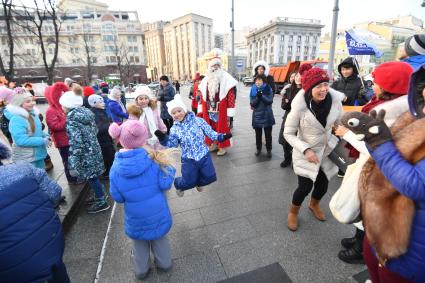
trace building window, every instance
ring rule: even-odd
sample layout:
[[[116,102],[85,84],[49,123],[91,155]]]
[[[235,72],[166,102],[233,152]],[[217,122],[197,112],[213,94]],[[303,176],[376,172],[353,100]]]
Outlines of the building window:
[[[274,49],[274,46],[271,46],[270,48],[270,52],[273,53]]]
[[[106,56],[106,62],[109,63],[110,63],[110,59],[109,56]]]
[[[301,46],[297,46],[296,51],[298,54],[300,52],[301,48]]]
[[[93,46],[90,47],[90,52],[96,52],[96,48]]]
[[[85,23],[84,23],[83,26],[83,32],[91,32],[91,27],[92,29],[91,24]]]
[[[317,43],[317,37],[316,34],[313,38],[313,43]]]
[[[97,57],[93,57],[91,58],[92,62],[92,63],[96,64],[97,62]]]
[[[306,46],[304,48],[304,53],[305,55],[308,54],[309,48],[310,47]]]
[[[139,63],[139,56],[135,56],[134,59],[135,57],[135,62],[138,63]]]
[[[138,47],[136,46],[133,47],[133,52],[139,52]]]
[[[292,53],[292,45],[290,46],[288,46],[288,53]]]
[[[308,57],[306,54],[304,57],[304,61],[305,61],[309,58]]]
[[[274,42],[274,36],[271,36],[270,43],[271,44],[275,43]]]
[[[300,60],[300,56],[296,56],[296,60],[294,61],[299,61]]]
[[[127,37],[128,41],[129,42],[137,42],[137,37],[135,36],[129,36]]]
[[[289,42],[293,42],[293,35],[290,35],[289,38]]]
[[[301,43],[301,37],[300,34],[297,38],[297,43]]]
[[[110,59],[111,63],[115,63],[116,61],[116,57],[114,56],[110,56]]]
[[[134,25],[133,24],[129,24],[128,26],[127,24],[127,31],[130,32],[135,32],[136,30]]]
[[[310,37],[308,36],[306,36],[305,41],[307,43],[309,43],[310,39]]]
[[[280,41],[282,41],[283,42],[285,38],[285,36],[284,35],[280,35]],[[282,59],[282,61],[283,61],[283,60]]]

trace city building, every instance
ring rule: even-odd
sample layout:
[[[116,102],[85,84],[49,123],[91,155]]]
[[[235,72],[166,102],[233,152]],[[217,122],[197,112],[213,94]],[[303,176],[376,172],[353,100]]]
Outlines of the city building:
[[[222,34],[214,34],[214,48],[217,48],[223,50],[223,43],[224,35]]]
[[[67,77],[71,77],[83,83],[88,83],[94,79],[104,79],[108,77],[121,77],[122,83],[147,81],[142,33],[141,25],[136,11],[111,11],[106,4],[91,0],[61,0],[58,4],[58,14],[62,22],[59,34],[59,43],[58,56],[55,68],[55,80],[62,80]],[[47,79],[46,72],[43,66],[42,53],[38,37],[17,25],[14,25],[14,37],[16,44],[15,77],[20,80],[27,80],[38,81]],[[7,54],[8,44],[5,23],[0,22],[0,48],[3,54]],[[43,25],[44,37],[47,42],[50,36],[54,36],[54,30],[52,21],[46,20]],[[46,42],[47,50],[46,55],[49,62],[54,57],[54,46]]]
[[[290,61],[303,61],[316,59],[319,50],[321,30],[324,27],[319,20],[311,19],[301,19],[282,17],[278,17],[255,29],[250,32],[247,37],[248,53],[248,59],[247,66],[249,70],[257,60],[263,60],[271,64],[285,64]]]
[[[235,49],[235,53],[246,53],[247,55],[248,49],[247,37],[248,35],[250,30],[248,27],[243,28],[243,29],[234,31],[234,36],[235,44],[234,42]],[[232,47],[232,33],[230,32],[225,34],[224,33],[223,46],[223,51],[231,53]]]
[[[197,58],[213,48],[214,43],[213,24],[213,20],[209,18],[191,13],[176,19],[165,25],[163,29],[164,35],[165,57],[166,64],[164,68],[164,73],[171,77],[174,80],[185,80],[192,79],[195,75],[197,71]]]
[[[146,52],[147,76],[150,81],[158,81],[160,76],[166,73],[165,64],[166,66],[165,53],[164,36],[163,29],[165,22],[159,21],[161,22],[157,22],[149,24],[143,24],[141,29],[144,29],[144,44]]]

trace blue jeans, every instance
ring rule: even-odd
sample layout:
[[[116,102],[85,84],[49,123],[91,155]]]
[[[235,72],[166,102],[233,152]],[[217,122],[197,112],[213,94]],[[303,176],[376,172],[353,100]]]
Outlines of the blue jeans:
[[[98,177],[93,177],[95,178],[88,179],[89,184],[91,188],[95,194],[95,196],[97,199],[102,198],[104,197],[104,193],[103,186]]]

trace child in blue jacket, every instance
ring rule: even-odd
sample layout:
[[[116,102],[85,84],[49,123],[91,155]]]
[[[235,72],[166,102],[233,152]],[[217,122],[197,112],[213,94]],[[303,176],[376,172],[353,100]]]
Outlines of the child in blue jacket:
[[[144,147],[149,136],[148,132],[145,126],[137,120],[129,120],[120,125],[113,123],[109,128],[109,133],[113,139],[118,139],[123,147],[115,156],[114,162],[110,172],[110,194],[117,203],[124,203],[125,217],[125,232],[132,240],[134,245],[133,258],[136,277],[141,280],[148,275],[150,264],[150,249],[154,253],[156,268],[167,272],[172,266],[170,245],[167,235],[172,225],[172,219],[164,191],[170,189],[175,175],[175,170],[171,165],[171,161],[166,151],[147,151]]]
[[[176,147],[180,146],[182,150],[182,156],[181,160],[182,164],[182,176],[175,179],[174,183],[178,197],[184,196],[184,191],[195,187],[200,193],[203,189],[203,187],[209,185],[217,180],[214,166],[211,159],[208,148],[205,143],[205,136],[207,136],[212,140],[218,140],[220,143],[232,137],[232,134],[220,134],[216,132],[201,118],[195,116],[194,113],[188,111],[179,94],[177,94],[172,101],[167,103],[168,112],[173,117],[174,123],[170,130],[170,134],[167,135],[157,130],[155,134],[163,146],[172,147]]]

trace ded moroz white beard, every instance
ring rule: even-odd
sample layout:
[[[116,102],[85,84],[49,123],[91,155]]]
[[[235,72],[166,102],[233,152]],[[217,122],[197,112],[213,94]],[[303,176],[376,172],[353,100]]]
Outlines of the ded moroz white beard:
[[[209,70],[207,75],[208,77],[207,83],[210,101],[213,101],[217,92],[218,92],[221,79],[222,79],[223,73],[222,69],[218,69],[216,70]]]

